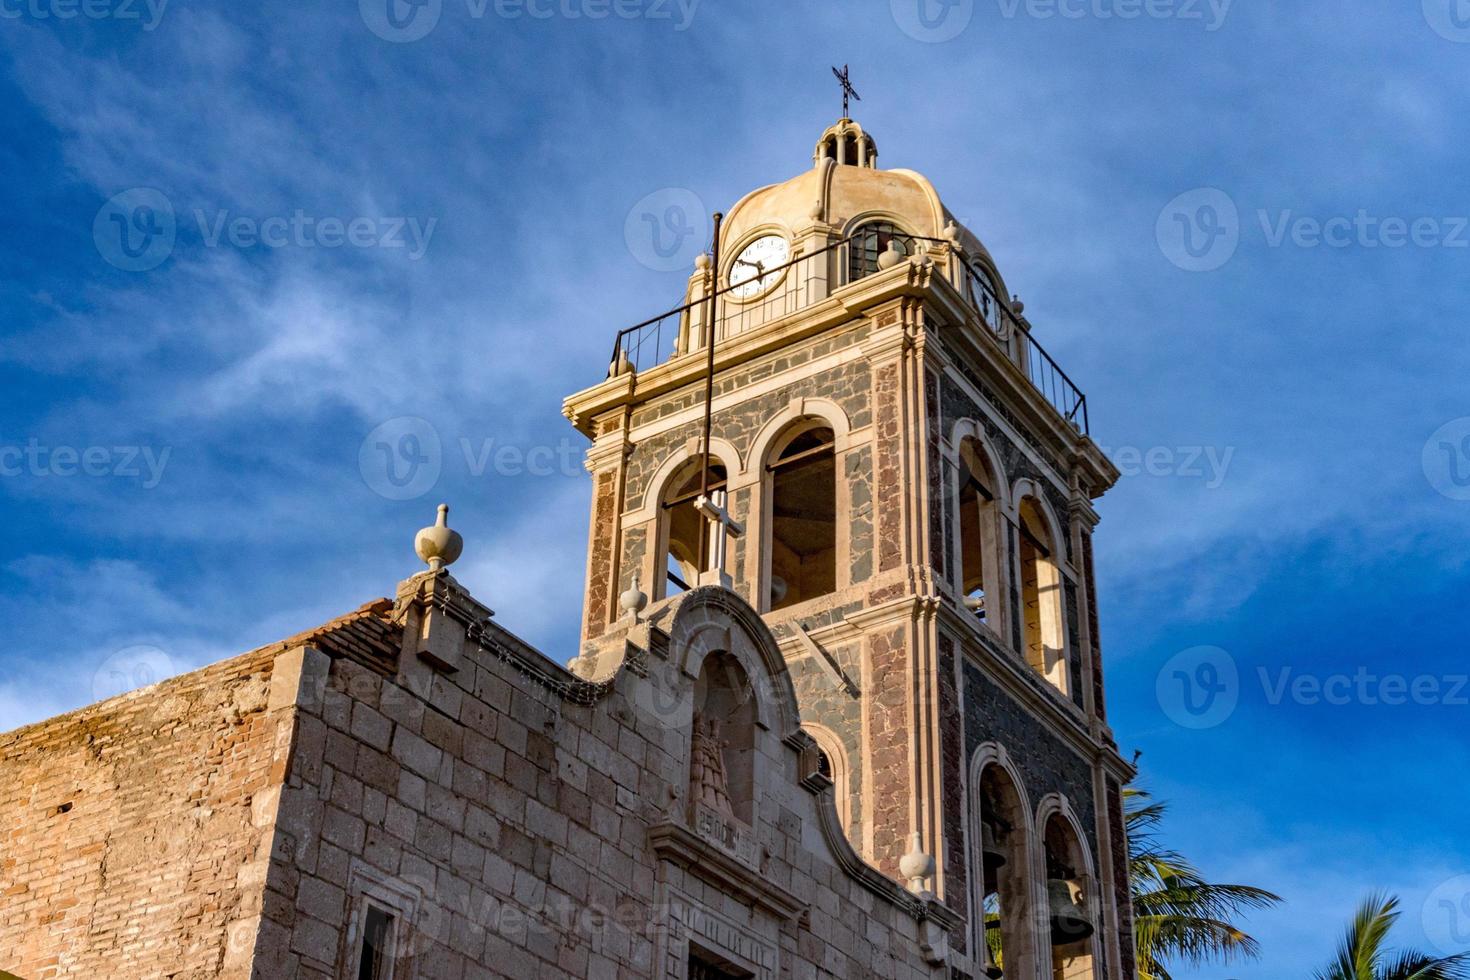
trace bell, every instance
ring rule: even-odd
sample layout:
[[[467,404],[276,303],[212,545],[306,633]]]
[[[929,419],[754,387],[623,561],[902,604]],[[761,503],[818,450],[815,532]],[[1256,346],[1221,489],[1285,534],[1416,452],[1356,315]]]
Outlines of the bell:
[[[1052,945],[1057,946],[1068,945],[1091,937],[1095,930],[1080,902],[1082,891],[1081,883],[1075,879],[1050,878],[1047,885],[1052,937]]]

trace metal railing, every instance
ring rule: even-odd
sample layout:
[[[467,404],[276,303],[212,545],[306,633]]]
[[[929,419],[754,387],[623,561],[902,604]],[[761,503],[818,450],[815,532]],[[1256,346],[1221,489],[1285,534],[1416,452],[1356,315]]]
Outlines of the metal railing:
[[[836,289],[848,283],[845,249],[854,238],[847,238],[762,273],[754,279],[719,288],[714,338],[717,343],[796,312],[828,297]],[[1023,318],[997,292],[986,270],[951,250],[949,281],[963,295],[981,323],[1033,385],[1062,417],[1084,434],[1089,432],[1086,396],[1033,336]],[[709,297],[705,296],[622,330],[615,336],[608,376],[641,372],[702,348],[708,335]],[[946,240],[905,235],[905,242],[952,246]],[[746,298],[751,282],[758,291]]]

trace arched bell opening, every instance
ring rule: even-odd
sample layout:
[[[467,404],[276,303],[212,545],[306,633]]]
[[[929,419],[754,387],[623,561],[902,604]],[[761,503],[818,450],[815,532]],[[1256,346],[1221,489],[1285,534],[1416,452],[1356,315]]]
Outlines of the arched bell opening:
[[[1096,931],[1093,911],[1090,907],[1092,891],[1087,862],[1079,840],[1071,824],[1060,814],[1052,814],[1043,827],[1043,848],[1046,871],[1047,918],[1052,980],[1090,980],[1095,977],[1094,942]]]
[[[676,595],[698,585],[700,573],[709,568],[710,523],[694,506],[704,486],[703,459],[698,457],[683,466],[667,484],[660,502],[660,531],[662,542],[663,566],[654,593],[655,599]],[[723,463],[713,457],[710,462],[709,487],[711,493],[724,489],[727,482],[727,472]]]
[[[1069,685],[1064,644],[1062,588],[1058,546],[1036,498],[1028,496],[1021,500],[1018,508],[1021,610],[1023,629],[1023,645],[1028,663],[1059,690],[1067,694]]]
[[[778,446],[767,466],[769,510],[767,553],[769,557],[769,584],[765,607],[772,611],[832,593],[837,589],[837,485],[834,429],[810,420],[799,422]]]
[[[976,898],[981,913],[972,917],[976,926],[974,949],[980,975],[996,980],[1006,977],[1034,977],[1037,952],[1033,922],[1027,814],[1015,781],[1001,764],[987,765],[979,777],[976,793],[977,802],[972,846],[978,851],[973,862]]]
[[[995,476],[997,472],[984,448],[977,439],[967,437],[960,443],[957,501],[959,591],[964,605],[979,620],[998,632],[1001,628],[999,602],[1004,593],[1001,575],[1001,528]]]

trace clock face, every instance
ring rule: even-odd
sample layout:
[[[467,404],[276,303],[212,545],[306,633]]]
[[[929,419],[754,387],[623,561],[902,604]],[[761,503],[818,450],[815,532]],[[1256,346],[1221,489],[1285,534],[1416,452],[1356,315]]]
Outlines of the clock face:
[[[728,272],[728,279],[731,286],[730,295],[740,299],[747,299],[758,295],[776,284],[778,276],[771,272],[790,261],[790,248],[788,242],[779,235],[771,234],[757,239],[745,247],[735,259]]]

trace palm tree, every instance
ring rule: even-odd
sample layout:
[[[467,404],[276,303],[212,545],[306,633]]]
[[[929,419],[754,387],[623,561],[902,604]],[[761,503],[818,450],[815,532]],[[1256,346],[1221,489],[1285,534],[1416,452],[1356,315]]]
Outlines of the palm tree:
[[[1140,980],[1173,980],[1165,962],[1177,960],[1196,966],[1210,960],[1229,961],[1236,958],[1253,958],[1259,955],[1258,942],[1230,921],[1247,909],[1267,908],[1281,901],[1280,897],[1263,889],[1241,885],[1212,884],[1181,854],[1159,847],[1155,834],[1168,807],[1142,789],[1125,789],[1125,825],[1129,842],[1131,889],[1135,928],[1136,969]],[[1427,976],[1416,980],[1436,980]]]
[[[1462,980],[1470,975],[1470,952],[1437,958],[1415,950],[1390,951],[1386,946],[1388,935],[1401,915],[1397,898],[1381,893],[1374,893],[1361,904],[1339,947],[1337,957],[1327,969],[1316,972],[1315,980]]]

